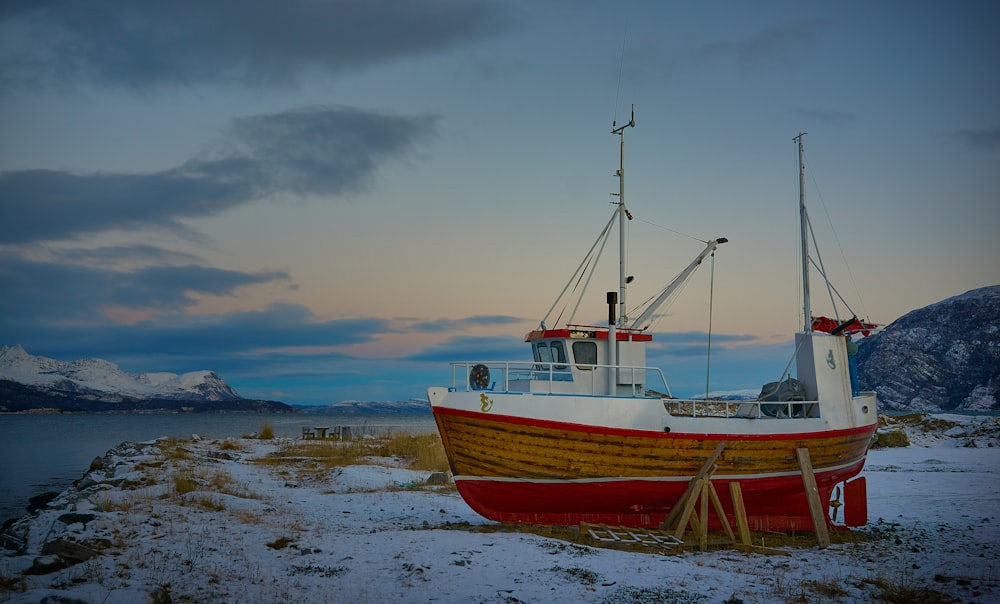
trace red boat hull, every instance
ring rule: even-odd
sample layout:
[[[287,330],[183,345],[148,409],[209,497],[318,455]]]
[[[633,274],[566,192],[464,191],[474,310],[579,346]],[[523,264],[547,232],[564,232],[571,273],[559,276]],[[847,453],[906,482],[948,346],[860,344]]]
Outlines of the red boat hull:
[[[581,522],[648,528],[658,528],[689,485],[687,481],[618,480],[575,482],[541,482],[463,478],[456,481],[456,485],[464,500],[480,515],[498,522],[558,525],[575,525]],[[740,479],[750,530],[805,531],[814,530],[801,476]],[[821,501],[830,501],[834,485],[858,474],[865,462],[861,461],[852,466],[818,478]],[[730,526],[736,525],[728,486],[732,479],[714,479],[713,483],[728,517]],[[721,525],[713,512],[708,523],[713,530],[720,529]]]
[[[712,481],[732,524],[735,520],[728,483],[739,481],[751,530],[813,530],[802,474],[795,457],[795,448],[810,448],[821,502],[830,501],[834,486],[857,475],[864,466],[865,456],[875,425],[834,432],[803,434],[748,435],[664,434],[641,431],[603,431],[590,427],[494,416],[436,408],[435,414],[460,495],[476,512],[492,520],[508,523],[575,525],[583,522],[653,528],[660,525],[688,487],[689,482],[720,441],[726,443]],[[710,526],[720,527],[714,513],[710,515]],[[641,461],[632,466],[626,465],[641,452]]]

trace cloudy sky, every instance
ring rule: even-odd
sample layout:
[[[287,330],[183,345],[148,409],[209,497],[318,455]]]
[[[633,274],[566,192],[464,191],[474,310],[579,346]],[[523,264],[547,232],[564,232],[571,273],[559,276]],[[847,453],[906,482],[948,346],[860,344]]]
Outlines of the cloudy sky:
[[[731,239],[691,283],[657,323],[649,362],[664,367],[676,395],[704,392],[706,333],[712,322],[711,389],[754,388],[779,377],[791,353],[791,334],[801,322],[796,259],[796,134],[806,131],[807,197],[825,268],[853,312],[887,324],[909,311],[1000,280],[1000,41],[1000,6],[993,2],[840,2],[823,8],[799,2],[676,2],[228,0],[155,2],[35,0],[3,3],[0,17],[0,343],[61,360],[100,356],[132,372],[216,370],[244,396],[304,403],[412,398],[451,379],[447,360],[526,358],[523,334],[537,325],[610,216],[619,141],[609,133],[635,106],[636,128],[626,131],[626,203],[636,219],[629,224],[630,305],[653,294],[716,236]],[[617,285],[596,280],[576,322],[600,322],[605,291]],[[830,313],[826,289],[813,284],[818,313]]]

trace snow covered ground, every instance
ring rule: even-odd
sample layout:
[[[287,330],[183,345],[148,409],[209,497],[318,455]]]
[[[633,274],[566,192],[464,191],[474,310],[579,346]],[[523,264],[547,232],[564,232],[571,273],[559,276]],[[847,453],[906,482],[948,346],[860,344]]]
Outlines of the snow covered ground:
[[[634,552],[596,547],[498,526],[474,514],[451,487],[423,486],[429,473],[401,469],[393,459],[317,472],[307,464],[261,464],[250,461],[279,449],[279,441],[161,441],[117,447],[79,482],[40,510],[7,528],[4,546],[22,549],[0,557],[0,601],[20,603],[50,601],[118,604],[136,602],[621,602],[716,602],[720,603],[888,601],[895,591],[912,595],[910,601],[1000,602],[1000,449],[996,417],[934,416],[959,427],[909,425],[910,447],[871,450],[865,472],[869,495],[869,525],[848,537],[837,533],[830,548],[788,546],[775,534],[756,535],[767,544],[787,550],[788,556],[745,553],[730,549]]]

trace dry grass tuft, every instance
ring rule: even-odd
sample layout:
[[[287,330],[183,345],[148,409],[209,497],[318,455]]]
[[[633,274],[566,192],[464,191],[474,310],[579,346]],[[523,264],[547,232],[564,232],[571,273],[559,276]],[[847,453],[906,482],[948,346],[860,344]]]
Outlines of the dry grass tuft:
[[[831,601],[840,599],[847,596],[849,592],[843,585],[843,581],[839,579],[827,579],[825,580],[805,580],[803,584],[812,593],[821,596],[823,601]]]
[[[2,570],[0,570],[0,594],[5,593],[11,593],[17,590],[22,591],[26,589],[27,585],[20,577],[8,576],[4,574]]]
[[[174,494],[181,496],[196,491],[208,491],[214,493],[229,495],[245,499],[258,499],[261,497],[252,491],[247,484],[237,481],[226,471],[219,469],[209,470],[205,469],[197,470],[190,468],[181,468],[174,473],[171,478],[174,489]]]
[[[429,471],[448,471],[449,466],[443,445],[438,434],[412,434],[402,433],[394,436],[383,442],[374,452],[374,456],[399,458],[405,462],[407,468],[414,470]]]
[[[147,487],[142,489],[127,491],[121,491],[116,495],[111,492],[103,492],[99,494],[94,502],[98,508],[103,512],[128,512],[135,508],[148,504],[157,498],[158,495],[156,489]]]
[[[286,537],[280,537],[271,542],[266,543],[265,545],[270,548],[275,549],[283,549],[294,543],[294,539]]]
[[[960,600],[919,581],[913,576],[906,574],[890,577],[879,575],[865,579],[865,582],[871,584],[879,590],[874,596],[875,600],[894,604],[947,604],[956,603]]]
[[[218,512],[227,509],[225,505],[217,495],[212,493],[199,493],[189,499],[190,501],[196,505],[206,510]]]
[[[229,450],[236,451],[241,451],[247,449],[246,445],[243,444],[236,440],[231,438],[227,438],[219,444],[219,450],[225,451]]]
[[[192,452],[184,446],[188,441],[172,438],[158,440],[158,444],[165,460],[180,461],[189,460],[193,458]]]
[[[183,495],[194,491],[198,489],[198,485],[195,475],[189,470],[181,470],[173,474],[172,480],[174,491],[177,495]]]
[[[872,447],[876,448],[908,447],[911,444],[906,432],[902,429],[897,429],[890,431],[881,431],[877,433],[876,440]]]
[[[275,436],[274,431],[273,423],[267,421],[261,422],[260,430],[257,437],[261,440],[273,440]]]

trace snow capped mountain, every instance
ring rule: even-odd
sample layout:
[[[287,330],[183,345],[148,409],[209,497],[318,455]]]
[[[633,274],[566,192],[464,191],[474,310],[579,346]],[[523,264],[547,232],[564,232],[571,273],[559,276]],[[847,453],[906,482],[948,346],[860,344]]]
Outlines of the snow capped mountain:
[[[165,372],[134,374],[123,371],[117,365],[101,359],[83,359],[70,362],[63,362],[29,354],[20,345],[0,347],[0,380],[7,380],[28,386],[83,395],[105,401],[117,401],[123,398],[216,401],[239,399],[239,395],[213,371],[196,371],[179,375]]]
[[[428,399],[411,399],[406,401],[344,401],[328,405],[316,406],[306,406],[298,407],[302,411],[308,413],[362,414],[369,413],[431,413],[431,408]]]
[[[896,320],[881,332],[861,341],[858,354],[859,376],[862,387],[874,389],[878,394],[880,405],[887,409],[937,412],[954,410],[969,411],[1000,411],[1000,285],[973,290],[911,312]]]

